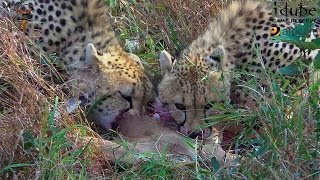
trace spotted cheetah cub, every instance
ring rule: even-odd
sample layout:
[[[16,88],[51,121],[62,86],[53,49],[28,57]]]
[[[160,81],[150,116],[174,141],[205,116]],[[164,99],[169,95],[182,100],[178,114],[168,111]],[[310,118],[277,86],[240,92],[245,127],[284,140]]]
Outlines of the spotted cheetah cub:
[[[285,23],[278,23],[272,15],[272,12],[265,3],[257,1],[247,0],[243,1],[234,1],[219,14],[209,25],[206,31],[190,44],[182,53],[180,57],[175,60],[168,52],[164,51],[160,53],[160,66],[162,74],[162,80],[158,86],[159,97],[161,101],[171,113],[174,118],[180,126],[188,130],[188,134],[194,136],[201,132],[199,127],[206,122],[206,118],[215,114],[215,109],[212,108],[212,102],[230,101],[230,96],[238,104],[246,107],[255,108],[255,99],[249,91],[242,89],[240,84],[236,81],[231,74],[235,71],[241,71],[245,74],[249,73],[261,79],[258,83],[264,88],[268,89],[267,83],[262,80],[266,72],[276,73],[279,68],[285,67],[292,63],[299,57],[303,57],[310,61],[315,57],[317,51],[307,53],[295,45],[284,42],[274,42],[271,38],[271,28],[276,26],[281,28],[292,27]],[[261,54],[261,58],[256,57],[256,51]],[[245,81],[248,79],[241,79]]]

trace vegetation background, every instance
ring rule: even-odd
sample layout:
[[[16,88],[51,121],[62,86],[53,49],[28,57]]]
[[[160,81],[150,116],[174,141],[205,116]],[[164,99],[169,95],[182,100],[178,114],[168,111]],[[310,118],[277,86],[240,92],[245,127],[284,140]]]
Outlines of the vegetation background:
[[[245,146],[240,153],[246,158],[238,159],[239,166],[231,167],[222,167],[212,160],[210,165],[203,163],[201,159],[194,163],[173,163],[168,160],[164,151],[160,159],[148,159],[144,162],[129,166],[124,164],[120,161],[110,164],[102,153],[88,145],[81,143],[81,138],[87,136],[98,136],[90,127],[84,116],[84,112],[80,108],[71,114],[60,112],[61,118],[57,122],[55,116],[58,106],[63,106],[69,98],[68,90],[63,83],[55,84],[61,80],[61,75],[49,62],[54,62],[54,55],[42,56],[41,61],[34,61],[30,56],[31,50],[28,45],[28,39],[18,31],[8,19],[1,17],[0,22],[0,159],[0,179],[318,179],[320,170],[319,145],[320,121],[319,98],[319,82],[312,79],[305,91],[306,96],[294,96],[290,97],[283,95],[271,75],[265,75],[274,91],[271,103],[260,102],[259,110],[255,112],[235,109],[229,105],[219,105],[215,107],[224,112],[224,116],[212,117],[212,122],[221,121],[231,124],[243,124],[245,129],[234,141],[235,147]],[[203,31],[212,17],[230,1],[226,0],[133,0],[106,0],[106,4],[111,7],[115,30],[127,51],[133,52],[142,58],[147,71],[155,84],[160,80],[157,59],[160,51],[165,49],[176,55]],[[313,73],[317,72],[316,65],[303,65]],[[262,131],[258,133],[254,127],[258,124]],[[254,88],[254,80],[246,85]],[[248,138],[254,133],[254,138]],[[292,39],[296,37],[283,37]]]

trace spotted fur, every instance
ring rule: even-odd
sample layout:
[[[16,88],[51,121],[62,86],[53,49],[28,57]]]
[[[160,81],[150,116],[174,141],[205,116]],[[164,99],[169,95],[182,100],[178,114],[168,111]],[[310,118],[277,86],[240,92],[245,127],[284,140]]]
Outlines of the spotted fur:
[[[234,97],[237,102],[248,107],[255,107],[255,102],[253,96],[249,94],[238,86],[239,85],[232,76],[232,72],[236,71],[240,71],[251,74],[257,77],[263,77],[265,72],[275,73],[279,68],[284,67],[292,63],[297,58],[302,56],[311,61],[315,56],[317,52],[306,52],[300,49],[295,45],[284,42],[280,42],[276,43],[271,40],[271,27],[289,28],[294,26],[286,23],[279,23],[272,17],[272,13],[263,2],[251,1],[234,1],[213,20],[205,32],[194,41],[185,49],[177,60],[173,61],[169,53],[165,51],[161,52],[160,57],[160,64],[163,78],[158,87],[160,99],[172,113],[175,120],[191,132],[199,129],[199,126],[205,122],[205,118],[215,113],[211,102],[230,101],[230,97]],[[263,80],[259,81],[260,87],[264,88],[267,86]],[[257,51],[261,54],[262,59],[256,57]]]
[[[144,106],[153,99],[153,93],[152,86],[141,65],[139,57],[125,52],[118,42],[112,27],[108,8],[103,0],[72,0],[68,1],[58,0],[19,0],[7,2],[1,1],[5,8],[9,8],[10,13],[18,17],[22,16],[21,11],[31,10],[31,13],[27,16],[28,24],[25,33],[39,45],[46,54],[56,53],[59,58],[59,64],[64,65],[70,77],[70,85],[76,95],[82,94],[82,97],[93,104],[88,117],[95,121],[104,128],[108,129],[117,116],[126,111],[138,112],[142,112]],[[20,23],[18,20],[17,24],[19,27]]]

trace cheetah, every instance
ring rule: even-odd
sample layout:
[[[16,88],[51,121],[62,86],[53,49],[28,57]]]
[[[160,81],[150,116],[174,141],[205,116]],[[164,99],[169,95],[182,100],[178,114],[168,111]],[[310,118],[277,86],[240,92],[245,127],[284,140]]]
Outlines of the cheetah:
[[[105,129],[110,129],[115,119],[123,113],[129,111],[135,113],[141,113],[145,105],[153,100],[154,95],[153,90],[153,86],[144,72],[139,56],[125,52],[118,41],[113,30],[108,8],[103,0],[72,0],[68,1],[52,0],[30,0],[2,1],[2,5],[14,15],[21,19],[24,17],[28,20],[27,26],[23,27],[22,21],[17,24],[25,34],[29,37],[47,54],[55,53],[59,59],[58,64],[65,67],[70,79],[68,83],[76,97],[85,102],[91,103],[91,107],[89,108],[88,119],[94,121],[99,126]]]
[[[206,118],[217,113],[211,105],[216,102],[229,102],[234,99],[241,105],[250,109],[255,107],[255,99],[238,85],[231,73],[237,70],[243,72],[252,74],[257,77],[261,77],[265,76],[263,72],[277,73],[278,69],[287,66],[293,62],[299,57],[303,57],[311,62],[318,51],[306,53],[295,45],[284,42],[274,42],[271,38],[271,27],[292,28],[293,26],[285,22],[277,22],[266,4],[262,2],[248,0],[246,1],[234,1],[223,10],[212,21],[209,25],[206,31],[195,40],[182,52],[179,58],[175,59],[165,50],[161,51],[159,59],[162,79],[158,86],[159,98],[182,128],[192,137],[199,135],[201,126],[206,122]],[[257,83],[266,88],[266,83],[262,80]],[[261,54],[262,59],[254,56]]]

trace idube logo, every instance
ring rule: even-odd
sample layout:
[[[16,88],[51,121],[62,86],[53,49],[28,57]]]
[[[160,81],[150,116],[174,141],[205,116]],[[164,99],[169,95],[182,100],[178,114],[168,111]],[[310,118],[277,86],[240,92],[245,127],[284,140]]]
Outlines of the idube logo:
[[[273,0],[273,7],[272,11],[273,15],[274,16],[278,18],[276,21],[286,22],[286,21],[298,23],[302,23],[307,21],[312,22],[314,22],[318,17],[318,12],[320,9],[320,2],[317,0],[303,0],[305,1],[295,0],[290,1],[284,0]],[[309,17],[306,20],[305,17]]]

